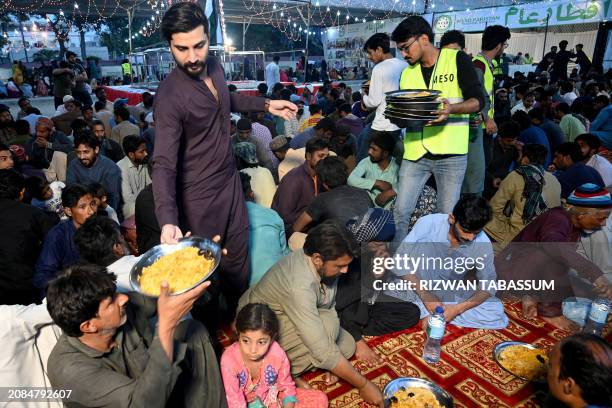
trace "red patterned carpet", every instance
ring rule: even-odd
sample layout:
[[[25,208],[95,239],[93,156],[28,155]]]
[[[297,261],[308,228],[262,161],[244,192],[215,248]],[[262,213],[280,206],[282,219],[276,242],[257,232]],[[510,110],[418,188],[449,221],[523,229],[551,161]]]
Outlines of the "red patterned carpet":
[[[511,375],[499,367],[492,357],[493,349],[499,342],[513,340],[527,342],[549,350],[554,344],[569,334],[539,319],[527,321],[520,318],[520,303],[506,303],[505,308],[511,323],[505,330],[484,330],[464,329],[449,325],[442,344],[442,354],[440,362],[434,366],[428,365],[421,357],[425,336],[420,326],[388,335],[369,338],[368,344],[378,352],[386,362],[372,368],[359,361],[352,361],[358,370],[382,389],[390,381],[399,377],[419,377],[431,380],[447,391],[454,399],[456,407],[525,408],[541,407],[546,393],[546,386],[526,382]],[[333,386],[326,387],[322,371],[315,371],[304,376],[313,386],[326,392],[332,408],[367,407],[353,387],[342,381]],[[612,334],[609,324],[606,338]]]

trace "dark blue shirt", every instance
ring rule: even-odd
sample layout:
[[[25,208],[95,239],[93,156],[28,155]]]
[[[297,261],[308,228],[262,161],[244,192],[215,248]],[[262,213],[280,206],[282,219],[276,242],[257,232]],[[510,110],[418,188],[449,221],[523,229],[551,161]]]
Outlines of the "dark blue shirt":
[[[51,229],[45,237],[41,253],[35,266],[35,272],[33,281],[35,286],[41,289],[45,288],[49,281],[55,277],[59,271],[73,264],[79,260],[80,256],[74,242],[74,236],[76,232],[76,228],[72,220],[70,219],[58,224]]]
[[[522,131],[518,139],[521,142],[525,144],[539,144],[545,146],[547,150],[546,163],[545,162],[546,168],[551,162],[551,151],[549,143],[545,131],[537,127],[532,125],[528,128]]]
[[[290,142],[290,146],[292,149],[296,149],[305,148],[306,144],[311,138],[315,137],[316,133],[314,127],[311,127],[293,137]]]
[[[562,191],[561,192],[561,198],[567,198],[573,190],[586,183],[593,183],[603,187],[605,186],[602,177],[596,169],[579,162],[580,163],[575,163],[566,170],[556,172],[555,175],[560,183]]]
[[[550,148],[550,152],[554,152],[557,146],[565,142],[565,136],[563,131],[558,124],[550,120],[545,118],[543,122],[539,126],[545,133],[549,143]]]

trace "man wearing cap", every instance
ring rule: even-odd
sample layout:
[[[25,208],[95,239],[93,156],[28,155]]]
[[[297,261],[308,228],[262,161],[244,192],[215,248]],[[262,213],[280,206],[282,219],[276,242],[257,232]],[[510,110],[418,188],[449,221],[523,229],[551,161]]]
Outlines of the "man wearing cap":
[[[71,111],[71,103],[72,105],[75,99],[70,95],[65,95],[62,99],[62,104],[58,106],[53,116],[54,117],[58,116],[65,113],[69,111]]]
[[[570,194],[563,206],[551,209],[536,218],[522,230],[495,260],[495,264],[499,279],[509,281],[530,280],[534,279],[553,280],[555,289],[551,291],[522,291],[518,292],[522,299],[522,313],[527,320],[538,316],[562,329],[573,329],[572,323],[562,315],[561,301],[574,295],[570,279],[570,269],[576,271],[579,277],[587,280],[593,284],[592,288],[597,296],[612,299],[612,286],[602,273],[601,268],[576,252],[576,244],[583,234],[590,234],[604,226],[612,210],[612,199],[609,192],[598,185],[588,183],[579,187]]]
[[[235,135],[230,139],[233,146],[242,142],[247,142],[253,144],[256,148],[256,158],[259,163],[270,170],[272,167],[272,163],[266,151],[270,148],[264,145],[253,137],[251,121],[243,118],[238,121],[236,125],[237,130]]]
[[[65,134],[55,129],[51,119],[44,117],[40,117],[36,123],[35,130],[35,134],[26,144],[26,151],[34,166],[43,170],[49,182],[57,180],[64,181],[66,177],[67,154],[73,150],[73,144]]]

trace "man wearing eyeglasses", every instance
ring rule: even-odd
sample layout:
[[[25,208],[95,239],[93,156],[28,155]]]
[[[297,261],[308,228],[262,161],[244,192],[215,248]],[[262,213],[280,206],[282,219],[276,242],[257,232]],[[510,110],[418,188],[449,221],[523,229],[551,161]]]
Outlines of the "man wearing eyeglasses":
[[[438,116],[424,127],[407,129],[404,139],[404,153],[399,175],[399,194],[395,208],[396,230],[396,239],[401,240],[406,236],[411,215],[415,208],[419,194],[432,173],[436,180],[438,199],[438,212],[450,213],[459,198],[467,163],[469,128],[469,114],[479,112],[484,104],[484,95],[472,62],[468,55],[461,51],[450,49],[438,49],[433,45],[434,36],[430,25],[421,16],[410,16],[402,21],[392,33],[392,39],[409,65],[403,72],[400,81],[400,89],[432,89],[439,90],[443,99],[442,108],[434,113]]]

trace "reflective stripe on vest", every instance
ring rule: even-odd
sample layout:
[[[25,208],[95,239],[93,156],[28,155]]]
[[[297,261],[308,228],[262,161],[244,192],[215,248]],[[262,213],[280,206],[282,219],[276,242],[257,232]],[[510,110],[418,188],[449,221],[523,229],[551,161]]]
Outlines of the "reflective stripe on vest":
[[[131,65],[128,63],[125,63],[121,64],[123,75],[131,75]]]
[[[466,154],[468,150],[469,126],[469,114],[451,114],[446,122],[430,126],[426,126],[418,130],[406,129],[406,134],[404,138],[404,160],[418,160],[428,152],[435,154]],[[441,98],[446,98],[452,103],[459,103],[463,101],[463,95],[458,81],[456,60],[458,51],[450,49],[441,49],[430,80],[430,86],[426,86],[422,73],[420,63],[408,66],[402,73],[400,81],[400,89],[433,89],[441,91]]]
[[[490,102],[490,107],[486,115],[490,118],[494,118],[494,80],[492,71],[491,66],[486,58],[482,54],[478,54],[477,56],[473,58],[473,61],[478,61],[482,62],[485,66],[484,79],[484,86],[488,97]],[[483,129],[485,127],[485,123],[483,121],[482,125]]]

